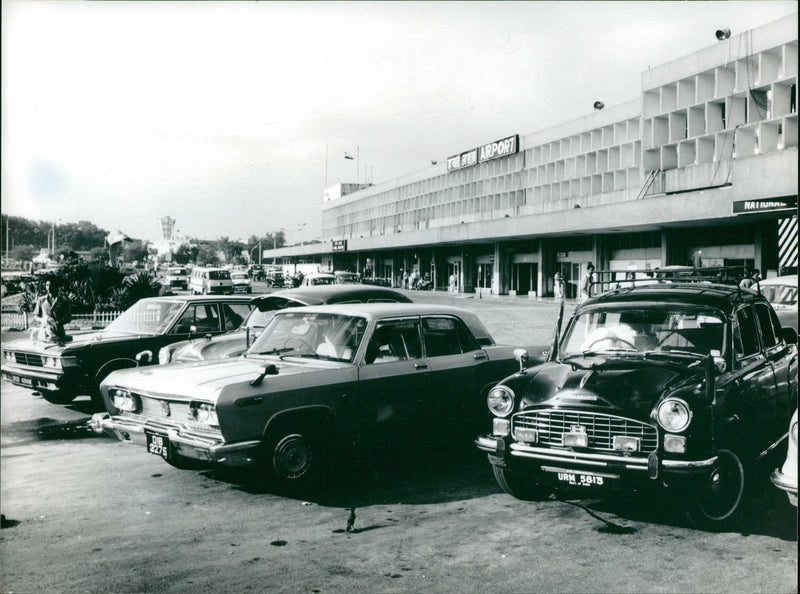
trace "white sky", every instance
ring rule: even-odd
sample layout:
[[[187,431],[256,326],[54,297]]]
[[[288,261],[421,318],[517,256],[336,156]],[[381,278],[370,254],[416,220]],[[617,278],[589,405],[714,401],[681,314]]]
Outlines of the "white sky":
[[[344,160],[344,152],[360,153],[358,177],[380,183],[430,166],[429,162],[514,133],[527,134],[591,113],[595,99],[609,106],[639,98],[641,72],[715,43],[714,30],[727,26],[736,34],[797,11],[797,2],[578,2],[182,3],[43,2],[28,0],[2,0],[2,212],[7,214],[57,222],[87,221],[143,239],[159,239],[158,217],[172,215],[181,231],[194,237],[243,239],[285,227],[289,243],[320,237],[322,194],[327,183],[356,181],[356,161]]]

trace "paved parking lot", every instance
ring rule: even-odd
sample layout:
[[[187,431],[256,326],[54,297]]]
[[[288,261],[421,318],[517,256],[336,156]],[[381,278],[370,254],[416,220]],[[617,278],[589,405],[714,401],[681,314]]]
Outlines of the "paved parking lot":
[[[181,592],[260,591],[323,592],[345,591],[506,592],[556,591],[573,592],[797,592],[796,510],[764,479],[738,531],[712,534],[694,529],[686,516],[667,502],[651,498],[584,499],[576,495],[534,503],[519,501],[498,490],[484,457],[468,443],[454,444],[446,451],[420,452],[364,467],[349,465],[316,493],[298,498],[277,494],[246,477],[175,469],[141,450],[88,432],[88,398],[81,397],[68,407],[53,406],[24,389],[1,384],[0,503],[4,519],[0,540],[0,592]],[[409,292],[416,300],[449,302],[476,311],[499,342],[532,345],[547,344],[558,307],[551,301]]]

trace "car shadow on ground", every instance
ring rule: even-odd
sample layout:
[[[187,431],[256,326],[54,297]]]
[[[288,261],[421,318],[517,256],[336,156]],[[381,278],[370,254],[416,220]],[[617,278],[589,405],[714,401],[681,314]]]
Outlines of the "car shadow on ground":
[[[354,508],[386,503],[425,504],[467,500],[499,493],[500,489],[491,477],[485,455],[471,448],[465,447],[444,452],[405,451],[403,455],[382,456],[368,460],[355,460],[339,461],[332,465],[323,478],[297,489],[282,488],[273,481],[248,472],[234,472],[223,469],[206,470],[203,474],[207,477],[231,483],[236,488],[252,494],[272,493],[314,503],[321,506],[341,508]]]
[[[46,417],[3,424],[3,447],[12,447],[42,441],[77,440],[103,438],[107,437],[96,433],[90,428],[88,419],[66,421]]]
[[[631,533],[637,530],[630,522],[637,522],[691,529],[702,529],[695,525],[680,500],[663,492],[653,491],[645,491],[638,493],[618,493],[599,499],[580,499],[576,493],[565,492],[557,495],[558,499],[583,510],[599,522],[597,531],[609,533]],[[775,488],[767,479],[759,481],[746,496],[742,503],[742,510],[737,520],[719,531],[745,535],[764,535],[787,541],[797,541],[797,508],[790,504],[785,493]]]

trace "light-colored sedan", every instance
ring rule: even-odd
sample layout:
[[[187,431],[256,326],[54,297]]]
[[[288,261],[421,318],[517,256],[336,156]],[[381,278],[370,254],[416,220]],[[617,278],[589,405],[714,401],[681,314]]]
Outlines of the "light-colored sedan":
[[[231,274],[231,279],[234,293],[252,293],[252,283],[250,278],[246,271],[233,271]]]
[[[797,455],[798,447],[798,414],[796,409],[791,420],[788,436],[788,448],[786,460],[780,469],[776,468],[771,476],[771,480],[776,487],[786,492],[791,504],[797,507],[798,467],[798,459]]]
[[[759,282],[760,291],[767,299],[771,304],[781,323],[782,327],[791,327],[798,331],[798,294],[797,277],[792,275],[787,275],[768,279]]]

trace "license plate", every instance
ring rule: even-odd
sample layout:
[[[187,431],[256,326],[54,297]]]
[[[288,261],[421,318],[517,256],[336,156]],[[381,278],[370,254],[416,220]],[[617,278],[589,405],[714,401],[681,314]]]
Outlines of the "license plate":
[[[601,486],[607,485],[610,479],[607,477],[592,474],[565,472],[559,471],[556,476],[559,481],[570,485],[590,487]]]
[[[33,387],[34,386],[34,382],[32,378],[17,376],[19,375],[6,374],[6,378],[12,383],[26,386]]]
[[[170,447],[169,438],[164,435],[147,432],[145,432],[146,436],[148,452],[154,455],[159,456],[168,461],[170,458]]]

